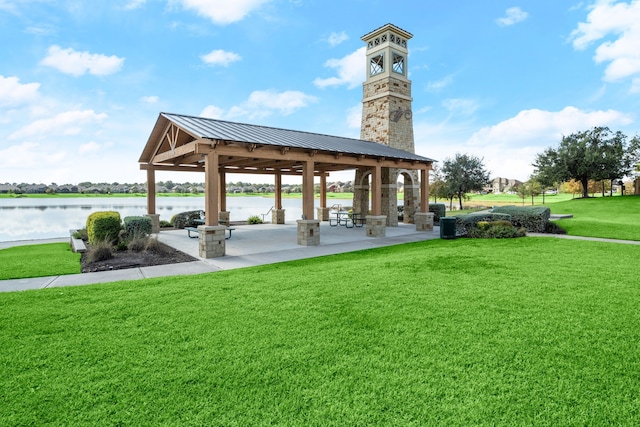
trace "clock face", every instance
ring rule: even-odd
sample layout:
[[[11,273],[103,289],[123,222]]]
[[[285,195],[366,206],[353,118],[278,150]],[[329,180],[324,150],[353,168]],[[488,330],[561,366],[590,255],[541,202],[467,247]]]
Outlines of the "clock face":
[[[372,76],[380,73],[384,71],[384,56],[381,54],[378,55],[370,59],[370,75]]]

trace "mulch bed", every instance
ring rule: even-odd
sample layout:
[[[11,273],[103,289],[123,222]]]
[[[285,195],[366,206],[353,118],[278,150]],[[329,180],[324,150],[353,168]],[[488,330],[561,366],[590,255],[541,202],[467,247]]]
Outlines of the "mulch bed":
[[[127,250],[119,251],[113,251],[113,257],[107,260],[90,262],[88,254],[91,249],[91,245],[86,242],[87,248],[87,252],[83,253],[81,259],[82,273],[133,268],[196,261],[197,259],[185,253],[168,246],[162,243],[158,242],[157,249],[137,252]]]

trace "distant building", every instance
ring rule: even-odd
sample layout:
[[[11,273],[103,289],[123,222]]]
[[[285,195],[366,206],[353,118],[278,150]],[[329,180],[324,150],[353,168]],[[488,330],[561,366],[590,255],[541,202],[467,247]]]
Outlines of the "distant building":
[[[498,177],[493,179],[490,186],[489,191],[495,193],[505,193],[511,191],[513,191],[515,187],[522,184],[522,182],[514,179],[511,179]]]

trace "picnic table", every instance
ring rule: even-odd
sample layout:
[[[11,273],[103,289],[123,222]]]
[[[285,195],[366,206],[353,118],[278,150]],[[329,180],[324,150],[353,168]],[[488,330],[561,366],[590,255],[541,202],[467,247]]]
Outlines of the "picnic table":
[[[361,214],[353,212],[345,211],[338,211],[334,213],[335,217],[329,219],[329,226],[345,226],[345,228],[361,227],[364,225],[365,219]]]
[[[188,233],[188,237],[193,238],[195,238],[199,236],[197,227],[185,227],[185,229]],[[231,238],[232,231],[236,229],[228,226],[227,225],[226,231],[228,232],[228,236],[225,237],[226,241],[227,240]],[[204,225],[206,220],[202,219],[194,219],[193,222],[194,223],[198,225]],[[226,221],[220,221],[218,222],[222,225],[226,223]],[[197,234],[194,236],[191,235],[192,232]]]

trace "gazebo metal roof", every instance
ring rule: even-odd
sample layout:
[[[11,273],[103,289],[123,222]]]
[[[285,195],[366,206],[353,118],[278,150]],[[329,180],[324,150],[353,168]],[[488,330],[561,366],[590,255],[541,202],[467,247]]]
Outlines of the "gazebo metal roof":
[[[392,167],[415,166],[419,164],[429,166],[435,160],[370,141],[292,130],[169,113],[161,113],[139,160],[144,169],[148,165],[156,169],[195,170],[202,167],[200,157],[209,150],[215,150],[222,156],[219,164],[229,172],[254,173],[270,173],[277,169],[283,173],[299,174],[300,161],[309,156],[315,157],[317,173],[351,169],[364,165],[374,159],[378,162],[386,162],[385,166]]]

